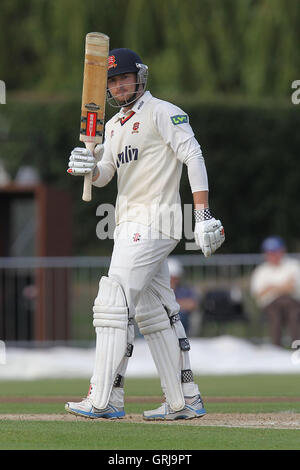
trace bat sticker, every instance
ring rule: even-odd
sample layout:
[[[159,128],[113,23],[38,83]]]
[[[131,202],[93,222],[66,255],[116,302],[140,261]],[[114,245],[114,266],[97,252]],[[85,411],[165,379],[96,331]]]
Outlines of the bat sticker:
[[[88,112],[87,114],[87,118],[86,135],[89,136],[95,136],[96,134],[97,117],[97,113],[93,112]]]
[[[92,103],[87,103],[89,104],[85,104],[84,106],[87,110],[92,111],[96,111],[100,109],[100,106],[96,105],[98,104]]]

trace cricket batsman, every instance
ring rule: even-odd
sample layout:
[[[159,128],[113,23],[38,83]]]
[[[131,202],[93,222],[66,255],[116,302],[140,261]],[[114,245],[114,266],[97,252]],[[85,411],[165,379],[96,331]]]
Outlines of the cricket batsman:
[[[96,332],[96,350],[93,372],[87,397],[80,402],[68,402],[65,407],[67,411],[73,414],[90,418],[121,418],[125,416],[124,405],[124,379],[129,358],[132,354],[134,345],[134,318],[149,347],[158,372],[165,401],[158,409],[143,412],[144,420],[167,420],[200,418],[206,414],[198,387],[194,381],[189,358],[189,342],[179,317],[179,306],[170,285],[167,257],[175,248],[182,236],[182,215],[179,188],[183,164],[187,166],[188,176],[193,197],[195,223],[194,234],[196,243],[206,257],[215,252],[225,240],[224,230],[221,222],[213,217],[209,209],[207,173],[200,146],[195,137],[187,114],[175,105],[154,97],[146,89],[148,68],[137,54],[130,49],[120,48],[109,52],[107,98],[109,103],[120,110],[105,125],[105,142],[96,147],[93,154],[85,148],[75,148],[71,153],[68,172],[73,175],[85,175],[92,171],[94,187],[106,187],[117,171],[118,191],[115,212],[114,246],[108,274],[100,279],[98,292],[93,309],[93,322]]]

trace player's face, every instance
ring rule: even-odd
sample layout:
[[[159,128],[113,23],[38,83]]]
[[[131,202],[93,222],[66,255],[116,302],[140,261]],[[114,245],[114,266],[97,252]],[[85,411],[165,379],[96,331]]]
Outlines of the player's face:
[[[120,105],[124,106],[131,101],[134,95],[136,90],[136,85],[137,79],[135,73],[129,73],[117,75],[108,79],[108,88],[110,92],[113,97]]]
[[[135,92],[136,84],[136,73],[122,73],[121,75],[117,75],[114,77],[109,78],[107,84],[108,84],[108,88],[113,97],[117,100],[120,105],[126,105],[132,98]]]

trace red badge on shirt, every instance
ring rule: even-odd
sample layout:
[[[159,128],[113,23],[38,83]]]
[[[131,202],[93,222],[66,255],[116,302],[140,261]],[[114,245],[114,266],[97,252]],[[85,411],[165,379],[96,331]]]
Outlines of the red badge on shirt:
[[[139,122],[135,122],[133,125],[133,128],[132,133],[138,133],[139,131],[139,127],[140,123]]]

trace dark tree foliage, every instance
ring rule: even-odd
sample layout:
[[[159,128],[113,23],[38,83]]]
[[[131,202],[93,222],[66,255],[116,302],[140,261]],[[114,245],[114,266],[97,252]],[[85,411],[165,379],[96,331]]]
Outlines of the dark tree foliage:
[[[300,0],[19,0],[0,0],[0,79],[5,81],[7,89],[7,105],[0,105],[0,157],[13,178],[21,165],[31,164],[37,167],[44,182],[72,191],[74,227],[74,254],[109,254],[112,242],[100,242],[96,236],[96,207],[103,202],[115,203],[116,177],[106,189],[94,190],[93,202],[87,204],[81,201],[82,179],[67,175],[66,170],[70,150],[79,143],[79,121],[85,34],[91,31],[100,31],[109,34],[111,47],[128,47],[137,51],[148,65],[150,72],[149,87],[156,96],[176,103],[189,113],[192,126],[203,150],[209,175],[211,206],[215,215],[224,222],[227,239],[220,252],[257,252],[264,236],[273,233],[283,235],[292,251],[300,250],[298,209],[299,191],[299,144],[300,106],[291,104],[292,82],[300,78],[299,32],[300,14]],[[192,199],[187,176],[184,170],[181,188],[182,202],[191,204]],[[177,248],[178,253],[184,251],[184,239]],[[107,107],[107,119],[113,111]]]

